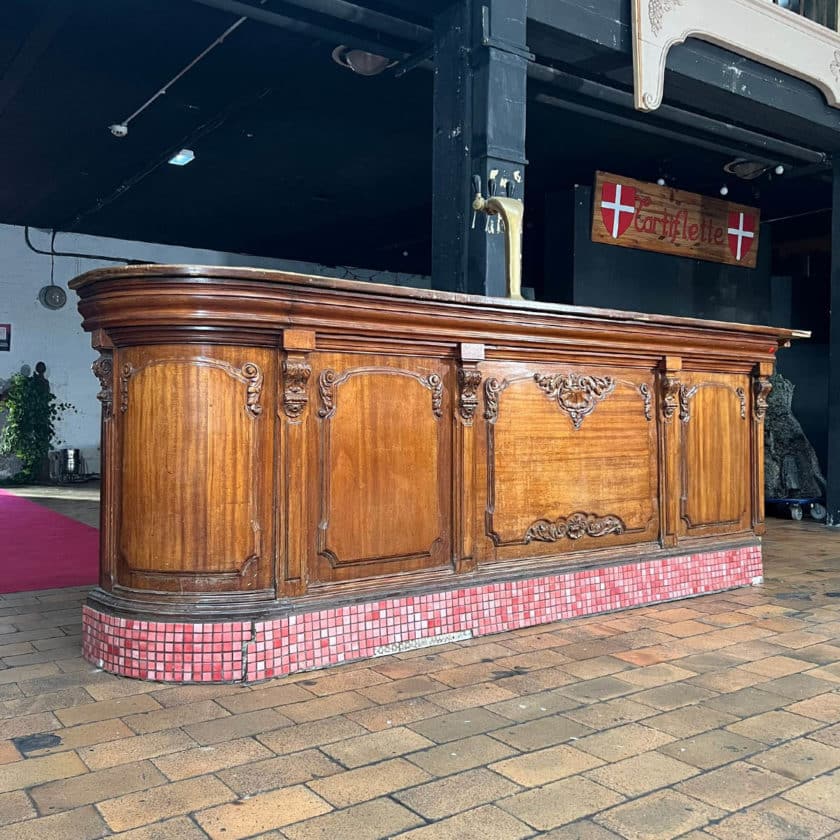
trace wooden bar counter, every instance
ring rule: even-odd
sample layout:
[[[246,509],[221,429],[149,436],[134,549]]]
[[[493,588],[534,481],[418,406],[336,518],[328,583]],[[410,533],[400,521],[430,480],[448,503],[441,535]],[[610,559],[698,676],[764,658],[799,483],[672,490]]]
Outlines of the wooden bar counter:
[[[92,271],[72,281],[85,325],[101,355],[93,368],[101,383],[103,474],[100,584],[85,606],[85,656],[110,672],[175,682],[253,680],[397,650],[754,583],[760,577],[763,524],[763,420],[775,351],[802,334],[778,329],[424,291],[251,269],[150,265]]]

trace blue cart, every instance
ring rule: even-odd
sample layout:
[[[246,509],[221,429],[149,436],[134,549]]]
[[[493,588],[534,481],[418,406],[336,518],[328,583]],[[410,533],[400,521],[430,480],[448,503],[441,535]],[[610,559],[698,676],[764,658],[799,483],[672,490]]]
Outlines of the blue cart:
[[[766,500],[766,504],[770,512],[776,515],[788,517],[798,521],[802,520],[806,513],[815,521],[825,522],[827,511],[821,498],[801,497],[790,497],[788,498],[771,498]]]

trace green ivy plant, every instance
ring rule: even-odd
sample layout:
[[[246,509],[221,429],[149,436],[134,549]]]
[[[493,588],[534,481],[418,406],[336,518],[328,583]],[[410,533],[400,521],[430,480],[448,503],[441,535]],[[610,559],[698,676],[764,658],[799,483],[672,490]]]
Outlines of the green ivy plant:
[[[0,453],[14,455],[21,461],[21,469],[13,480],[17,482],[27,482],[37,480],[41,477],[53,442],[56,438],[55,425],[65,411],[76,411],[71,404],[57,401],[56,396],[45,387],[43,379],[18,373],[13,375],[0,405],[6,410],[5,424],[0,434]]]

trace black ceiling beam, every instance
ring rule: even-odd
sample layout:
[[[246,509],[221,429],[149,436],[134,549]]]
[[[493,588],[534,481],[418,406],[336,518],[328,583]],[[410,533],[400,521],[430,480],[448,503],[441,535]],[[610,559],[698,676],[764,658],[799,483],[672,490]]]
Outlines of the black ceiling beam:
[[[577,95],[631,111],[635,116],[629,119],[644,131],[646,126],[657,128],[657,118],[669,123],[723,138],[724,142],[735,143],[736,147],[719,146],[721,150],[728,149],[728,153],[746,154],[767,164],[786,163],[804,163],[814,165],[828,165],[828,159],[825,153],[764,135],[757,132],[670,105],[662,105],[653,117],[639,114],[634,110],[634,98],[631,92],[582,78],[560,70],[533,63],[528,68],[528,76],[554,90],[558,89],[567,94]],[[692,141],[690,136],[683,135],[687,143]]]
[[[345,45],[394,59],[400,59],[414,51],[417,44],[404,40],[396,40],[370,29],[365,29],[346,23],[340,28],[334,28],[321,22],[325,17],[299,9],[294,17],[234,0],[193,0],[193,2],[242,17],[277,27],[291,33],[324,41],[337,45]]]
[[[301,8],[385,34],[398,39],[419,43],[430,43],[433,36],[432,30],[415,23],[364,7],[347,0],[283,0],[282,6]]]
[[[413,70],[421,67],[428,70],[434,70],[435,66],[434,62],[435,48],[434,44],[424,47],[414,54],[399,63],[395,70],[392,71],[395,78],[400,78]]]
[[[625,0],[600,0],[594,3],[584,3],[577,0],[529,0],[528,13],[529,21],[534,21],[550,28],[568,32],[592,43],[628,54],[632,51],[632,33],[630,24],[631,4]]]
[[[743,155],[743,149],[725,145],[714,139],[707,139],[673,129],[664,128],[642,120],[612,112],[593,104],[589,105],[567,98],[541,93],[535,97],[536,101],[542,104],[556,107],[594,119],[606,121],[631,130],[653,135],[666,140],[671,140],[679,144],[692,146],[716,153],[737,157]],[[774,163],[775,161],[757,158],[761,163]]]

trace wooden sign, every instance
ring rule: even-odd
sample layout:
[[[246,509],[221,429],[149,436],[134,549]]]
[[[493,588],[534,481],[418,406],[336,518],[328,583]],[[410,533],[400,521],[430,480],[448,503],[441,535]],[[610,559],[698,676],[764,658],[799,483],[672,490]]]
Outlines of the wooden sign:
[[[751,268],[755,268],[759,242],[760,210],[750,207],[598,171],[593,194],[592,241],[602,243]]]

